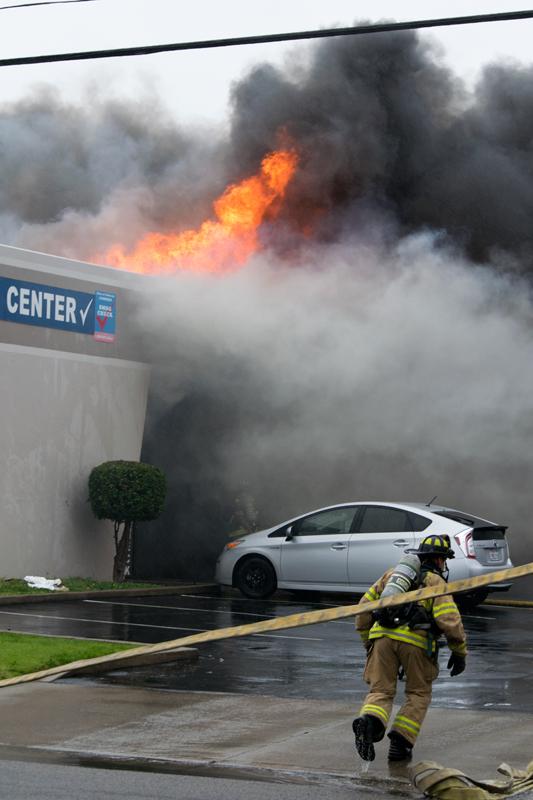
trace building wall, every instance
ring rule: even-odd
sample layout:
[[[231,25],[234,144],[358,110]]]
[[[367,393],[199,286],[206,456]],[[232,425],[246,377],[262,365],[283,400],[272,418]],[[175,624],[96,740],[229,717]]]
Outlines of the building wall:
[[[116,331],[113,341],[98,341],[92,335],[0,319],[0,415],[0,576],[17,578],[29,574],[55,577],[82,576],[104,579],[111,577],[114,548],[111,523],[94,519],[88,501],[87,481],[91,469],[104,461],[116,459],[138,460],[141,452],[149,379],[149,366],[140,358],[133,311],[139,291],[139,279],[127,274],[82,263],[0,246],[0,277],[84,293],[109,292],[116,294]]]

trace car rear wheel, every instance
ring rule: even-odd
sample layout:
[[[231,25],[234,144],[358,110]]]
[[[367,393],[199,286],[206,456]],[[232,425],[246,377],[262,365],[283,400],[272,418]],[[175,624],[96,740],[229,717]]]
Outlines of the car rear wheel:
[[[271,596],[277,588],[277,581],[275,571],[271,565],[266,559],[259,556],[252,556],[244,559],[237,566],[235,578],[235,585],[245,597],[256,599],[265,599]]]
[[[465,611],[473,608],[480,604],[487,598],[489,591],[484,589],[461,593],[455,596],[455,600],[459,609]]]

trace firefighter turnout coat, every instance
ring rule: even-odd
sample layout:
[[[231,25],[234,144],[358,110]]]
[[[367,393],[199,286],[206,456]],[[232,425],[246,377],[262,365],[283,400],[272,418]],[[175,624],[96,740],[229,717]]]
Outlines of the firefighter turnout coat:
[[[467,651],[465,634],[460,614],[451,594],[420,602],[432,623],[429,629],[411,629],[407,623],[394,628],[386,627],[374,621],[371,612],[356,617],[356,626],[368,653],[364,677],[370,688],[360,713],[377,717],[386,728],[389,721],[397,686],[398,673],[401,666],[405,673],[405,701],[390,727],[414,745],[431,700],[432,681],[438,676],[437,656],[438,652],[437,639],[443,633],[451,651],[465,657]],[[360,600],[361,604],[379,599],[384,588],[392,573],[392,569],[384,574],[365,594]],[[434,572],[423,572],[420,587],[438,587],[445,586],[444,578]]]

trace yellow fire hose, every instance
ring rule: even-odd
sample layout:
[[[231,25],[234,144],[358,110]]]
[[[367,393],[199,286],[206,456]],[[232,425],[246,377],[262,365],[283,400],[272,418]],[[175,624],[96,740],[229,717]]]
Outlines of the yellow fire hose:
[[[81,660],[47,669],[0,681],[0,687],[33,681],[65,673],[70,673],[90,667],[108,663],[111,670],[114,662],[120,660],[122,667],[127,659],[150,654],[160,653],[182,647],[220,640],[304,626],[353,616],[379,609],[466,591],[494,583],[502,582],[533,574],[533,562],[520,566],[493,572],[488,574],[472,578],[448,583],[444,588],[428,587],[360,605],[343,606],[289,615],[255,623],[208,631],[152,645],[147,645],[101,657]]]
[[[444,767],[436,762],[422,760],[409,769],[410,775],[413,785],[427,797],[439,800],[490,800],[513,797],[528,792],[528,798],[533,787],[533,760],[523,770],[514,768],[503,762],[497,769],[500,779],[483,780],[477,779],[457,769]]]

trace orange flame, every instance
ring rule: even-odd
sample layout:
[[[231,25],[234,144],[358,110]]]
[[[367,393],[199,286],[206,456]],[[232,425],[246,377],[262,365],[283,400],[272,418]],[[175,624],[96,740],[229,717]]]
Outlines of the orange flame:
[[[128,254],[120,244],[114,245],[102,256],[98,256],[97,261],[122,269],[148,274],[174,273],[183,270],[210,272],[227,272],[242,266],[259,247],[258,229],[267,214],[274,216],[278,212],[287,187],[296,170],[298,157],[294,150],[286,149],[270,153],[262,161],[260,171],[255,175],[237,184],[230,185],[214,203],[215,220],[207,220],[196,230],[187,230],[177,235],[152,232],[148,233]]]

